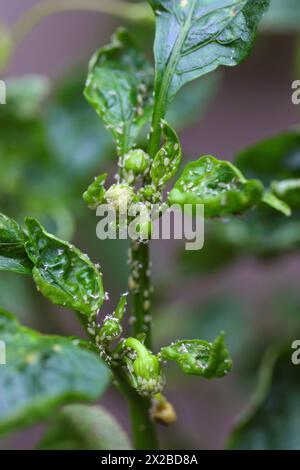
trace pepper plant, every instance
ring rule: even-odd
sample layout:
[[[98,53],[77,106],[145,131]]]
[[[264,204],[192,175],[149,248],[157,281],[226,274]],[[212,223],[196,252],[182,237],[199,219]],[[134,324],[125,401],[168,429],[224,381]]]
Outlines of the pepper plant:
[[[98,50],[91,59],[84,94],[114,138],[117,169],[114,182],[109,186],[107,174],[98,175],[84,193],[83,199],[91,209],[96,210],[104,204],[117,211],[118,216],[129,216],[135,207],[142,208],[144,216],[137,226],[137,236],[131,242],[129,257],[131,272],[128,283],[130,292],[120,294],[120,300],[114,311],[103,318],[102,305],[107,296],[104,290],[101,269],[77,248],[51,234],[35,219],[26,217],[24,227],[5,215],[0,215],[0,269],[30,275],[40,293],[55,304],[73,311],[78,317],[88,337],[87,341],[76,338],[45,336],[19,325],[12,315],[2,311],[0,317],[0,338],[7,344],[7,365],[0,369],[0,432],[5,433],[48,417],[56,407],[77,401],[97,399],[105,389],[110,376],[129,402],[134,447],[140,449],[158,449],[156,423],[171,424],[176,420],[176,413],[164,394],[165,383],[164,368],[167,361],[175,361],[183,373],[210,379],[224,377],[231,370],[232,362],[224,343],[224,332],[211,343],[199,338],[191,340],[182,339],[153,352],[152,340],[153,332],[151,306],[153,291],[149,248],[152,232],[151,210],[155,204],[159,206],[158,217],[171,205],[204,205],[206,219],[240,215],[261,205],[267,205],[287,215],[291,214],[289,206],[280,199],[281,188],[266,187],[257,179],[247,179],[239,167],[207,154],[187,165],[169,192],[167,186],[179,171],[182,161],[182,150],[179,137],[165,116],[174,97],[185,84],[209,73],[221,66],[236,66],[247,57],[254,42],[258,25],[269,4],[268,0],[153,0],[150,3],[156,17],[156,34],[154,47],[155,67],[149,62],[139,46],[125,29],[118,29],[108,45]],[[45,439],[45,448],[54,442],[59,426],[67,420],[79,426],[89,427],[86,422],[80,424],[77,417],[83,412],[69,405],[64,409],[56,426]],[[147,142],[142,138],[144,127],[148,129]],[[130,329],[123,331],[127,319]],[[129,445],[123,441],[117,445],[125,447]],[[101,258],[101,241],[98,250]]]

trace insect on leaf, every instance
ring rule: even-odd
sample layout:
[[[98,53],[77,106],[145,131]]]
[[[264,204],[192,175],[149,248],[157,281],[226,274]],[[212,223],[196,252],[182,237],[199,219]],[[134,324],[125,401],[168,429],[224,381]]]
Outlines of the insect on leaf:
[[[86,255],[82,254],[79,250],[69,243],[61,240],[52,235],[48,234],[40,224],[34,219],[26,219],[26,223],[28,230],[29,239],[25,245],[27,253],[34,265],[33,272],[34,280],[39,290],[49,299],[54,303],[74,310],[86,315],[90,315],[98,311],[102,304],[104,299],[104,295],[101,275],[95,266]]]
[[[247,180],[237,168],[229,162],[225,161],[221,161],[211,156],[205,156],[196,161],[186,166],[181,176],[169,194],[169,203],[183,205],[190,204],[193,208],[198,204],[204,204],[205,217],[219,217],[230,214],[241,213],[257,204],[261,199],[263,192],[263,185],[257,180]]]
[[[161,126],[165,140],[165,142],[163,146],[156,155],[153,162],[151,169],[151,176],[154,183],[157,187],[161,187],[165,185],[176,173],[178,169],[181,162],[182,154],[180,143],[179,139],[176,133],[172,128],[166,121],[162,120],[161,122]]]
[[[185,340],[179,341],[167,347],[162,347],[160,354],[163,360],[174,360],[186,374],[197,375],[208,379],[226,376],[231,369],[233,363],[224,344],[224,332],[219,337],[215,339],[213,343],[209,343],[201,340]]]
[[[114,137],[119,155],[123,155],[136,145],[137,138],[141,129],[150,120],[153,103],[153,71],[152,67],[124,29],[119,29],[112,38],[112,42],[95,53],[91,60],[84,94],[86,98],[94,108]]]
[[[269,5],[269,0],[149,0],[156,14],[156,31],[155,46],[156,76],[155,91],[157,100],[165,99],[169,103],[180,88],[186,83],[214,70],[219,66],[235,66],[248,56],[254,41],[258,23]]]

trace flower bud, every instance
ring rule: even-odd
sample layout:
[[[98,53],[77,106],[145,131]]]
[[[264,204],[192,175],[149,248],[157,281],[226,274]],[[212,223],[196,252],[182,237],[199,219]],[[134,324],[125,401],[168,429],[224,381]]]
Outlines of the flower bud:
[[[99,335],[101,342],[106,343],[107,343],[111,342],[120,337],[123,331],[122,327],[119,320],[116,318],[111,316],[107,316],[104,321],[99,333]]]
[[[149,168],[150,159],[149,155],[142,150],[140,149],[134,149],[136,150],[132,150],[125,155],[124,160],[124,166],[126,171],[128,172],[132,172],[136,175],[141,175],[146,173],[146,172]]]
[[[132,188],[126,184],[114,184],[107,190],[105,194],[105,198],[108,204],[121,213],[125,213],[130,205],[137,199]]]

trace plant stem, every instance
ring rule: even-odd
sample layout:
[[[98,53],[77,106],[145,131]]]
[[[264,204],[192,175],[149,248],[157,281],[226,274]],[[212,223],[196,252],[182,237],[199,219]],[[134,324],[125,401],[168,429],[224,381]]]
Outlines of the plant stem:
[[[158,440],[154,422],[150,419],[151,400],[139,396],[133,389],[128,382],[127,379],[122,370],[119,369],[115,369],[114,374],[118,387],[125,397],[128,403],[131,421],[133,443],[136,450],[155,450],[159,449]]]
[[[150,350],[152,346],[151,303],[151,295],[152,291],[150,267],[149,252],[149,242],[143,243],[132,241],[131,250],[131,275],[130,286],[132,291],[133,323],[133,335],[136,336],[139,334],[146,333],[145,345]]]
[[[45,0],[35,5],[24,13],[22,17],[15,23],[12,29],[14,47],[16,48],[32,30],[42,22],[46,17],[59,13],[71,11],[92,11],[117,16],[129,21],[138,22],[153,22],[153,13],[148,3],[134,4],[121,0],[61,0]]]

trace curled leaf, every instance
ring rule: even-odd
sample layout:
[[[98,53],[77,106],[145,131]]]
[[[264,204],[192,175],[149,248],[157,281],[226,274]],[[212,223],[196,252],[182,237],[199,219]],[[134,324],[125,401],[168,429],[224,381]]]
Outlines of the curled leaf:
[[[24,245],[26,241],[26,235],[20,227],[17,222],[1,213],[0,215],[0,271],[11,271],[23,274],[31,274],[32,268],[32,264],[25,250]]]
[[[261,199],[263,192],[263,185],[257,180],[247,180],[237,168],[229,162],[225,161],[221,161],[211,156],[204,156],[197,161],[189,164],[186,166],[180,178],[176,183],[169,195],[169,203],[182,205],[189,204],[194,206],[198,204],[204,204],[205,217],[218,217],[230,214],[242,213],[257,204]]]
[[[151,176],[154,183],[157,187],[161,187],[165,185],[176,173],[178,169],[181,162],[182,154],[180,143],[179,139],[176,133],[168,123],[164,120],[161,121],[161,126],[165,140],[165,142],[163,146],[156,155],[153,162],[151,169]]]
[[[39,290],[54,303],[65,307],[70,308],[83,314],[90,315],[96,312],[101,306],[104,299],[104,295],[101,275],[95,266],[86,255],[82,254],[79,250],[69,243],[61,240],[52,235],[48,234],[40,224],[34,219],[26,219],[29,239],[26,243],[25,247],[29,257],[34,264],[33,273],[34,280]]]
[[[228,374],[232,366],[232,361],[224,344],[224,332],[219,337],[215,339],[213,343],[209,343],[201,340],[182,340],[161,349],[160,353],[162,360],[174,360],[186,374],[197,375],[209,379],[217,377],[222,377]]]
[[[86,85],[84,93],[86,98],[94,108],[114,137],[119,155],[123,155],[136,145],[137,138],[141,129],[150,120],[153,102],[153,71],[151,66],[132,40],[126,30],[120,28],[114,35],[110,44],[98,50],[91,59]]]
[[[142,342],[135,338],[128,338],[121,343],[119,348],[122,348],[124,354],[123,358],[127,368],[132,385],[141,396],[151,397],[162,391],[165,383],[165,380],[160,365],[159,358],[146,348]]]

